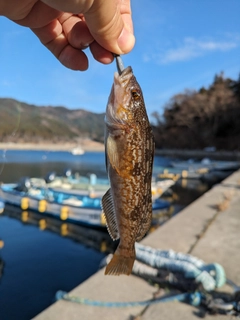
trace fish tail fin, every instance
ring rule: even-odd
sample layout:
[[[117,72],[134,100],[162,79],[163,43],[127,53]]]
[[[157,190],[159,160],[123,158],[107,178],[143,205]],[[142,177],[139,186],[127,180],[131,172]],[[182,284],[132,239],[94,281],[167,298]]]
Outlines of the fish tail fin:
[[[118,275],[122,274],[129,275],[131,274],[135,258],[135,253],[134,255],[130,257],[126,257],[121,255],[116,252],[113,256],[112,260],[109,263],[106,267],[105,271],[105,275]]]

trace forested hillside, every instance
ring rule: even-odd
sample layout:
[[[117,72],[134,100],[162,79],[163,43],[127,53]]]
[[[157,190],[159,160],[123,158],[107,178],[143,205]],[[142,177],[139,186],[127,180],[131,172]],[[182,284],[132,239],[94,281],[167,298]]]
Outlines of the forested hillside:
[[[188,91],[174,96],[165,107],[163,115],[161,115],[157,112],[153,113],[157,124],[153,127],[156,140],[156,146],[159,148],[200,149],[207,147],[213,146],[220,150],[235,150],[240,148],[240,76],[237,81],[227,78],[222,74],[216,75],[212,84],[207,88],[202,88],[198,91]]]
[[[49,141],[54,142],[67,141],[71,141],[80,137],[88,137],[94,140],[103,141],[104,137],[104,113],[100,114],[92,113],[81,109],[75,110],[70,110],[64,107],[41,107],[24,103],[11,99],[0,99],[0,142],[20,142],[36,142]]]

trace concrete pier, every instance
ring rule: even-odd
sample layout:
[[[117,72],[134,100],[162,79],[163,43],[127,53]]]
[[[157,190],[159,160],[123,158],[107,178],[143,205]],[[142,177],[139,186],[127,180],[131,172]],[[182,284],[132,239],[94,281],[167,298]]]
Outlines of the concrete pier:
[[[185,253],[190,253],[208,263],[217,262],[223,266],[229,279],[230,279],[240,286],[240,175],[240,170],[210,190],[157,230],[145,238],[142,243],[154,248],[169,249]],[[195,320],[199,319],[196,315],[199,309],[179,302],[160,303],[146,307],[115,308],[93,307],[62,301],[58,301],[38,315],[34,320],[93,320],[97,319],[112,320],[127,320],[131,319],[154,320],[164,319],[169,320]],[[104,276],[104,270],[101,270],[69,293],[72,295],[102,301],[117,301],[124,302],[148,300],[152,298],[157,289],[138,277],[132,276]],[[231,316],[217,315],[214,319],[232,319]],[[230,287],[226,285],[220,291],[229,291]],[[205,319],[209,320],[214,318],[209,315]]]
[[[188,159],[192,158],[193,159],[198,159],[200,160],[204,158],[208,158],[214,160],[240,161],[240,152],[238,151],[214,151],[214,152],[203,150],[197,150],[167,149],[157,149],[154,154],[158,155],[173,158]]]

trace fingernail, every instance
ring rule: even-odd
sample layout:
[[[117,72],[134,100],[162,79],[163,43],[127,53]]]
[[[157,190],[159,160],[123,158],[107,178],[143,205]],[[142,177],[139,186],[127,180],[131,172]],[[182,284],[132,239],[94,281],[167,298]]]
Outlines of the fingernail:
[[[89,47],[89,43],[85,44],[81,44],[81,49],[83,50]]]
[[[129,32],[126,28],[124,28],[117,41],[119,47],[123,54],[124,53],[128,53],[133,47],[135,43],[135,38],[133,34]]]
[[[93,38],[92,40],[91,40],[88,42],[81,43],[81,49],[83,50],[89,47],[90,45],[94,40]]]

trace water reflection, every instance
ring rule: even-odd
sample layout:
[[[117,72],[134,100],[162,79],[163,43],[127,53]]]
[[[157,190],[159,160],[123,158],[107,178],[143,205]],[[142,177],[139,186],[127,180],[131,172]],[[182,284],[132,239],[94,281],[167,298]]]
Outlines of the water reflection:
[[[202,183],[200,180],[194,179],[180,179],[172,188],[173,191],[175,195],[176,202],[179,204],[186,206],[193,202],[194,201],[203,194],[210,189],[210,185],[206,183]]]
[[[4,266],[4,262],[0,254],[0,280],[1,280],[3,273]],[[1,250],[4,246],[4,241],[0,239],[0,252],[1,254]]]
[[[63,222],[54,218],[45,216],[43,217],[42,215],[32,211],[23,211],[16,207],[10,205],[6,205],[5,209],[2,215],[10,217],[16,219],[20,221],[24,224],[29,224],[33,225],[37,227],[42,231],[50,231],[55,233],[63,237],[67,237],[79,242],[85,246],[90,247],[99,251],[103,253],[107,253],[112,252],[115,248],[116,244],[111,239],[106,229],[93,229],[70,223]]]

